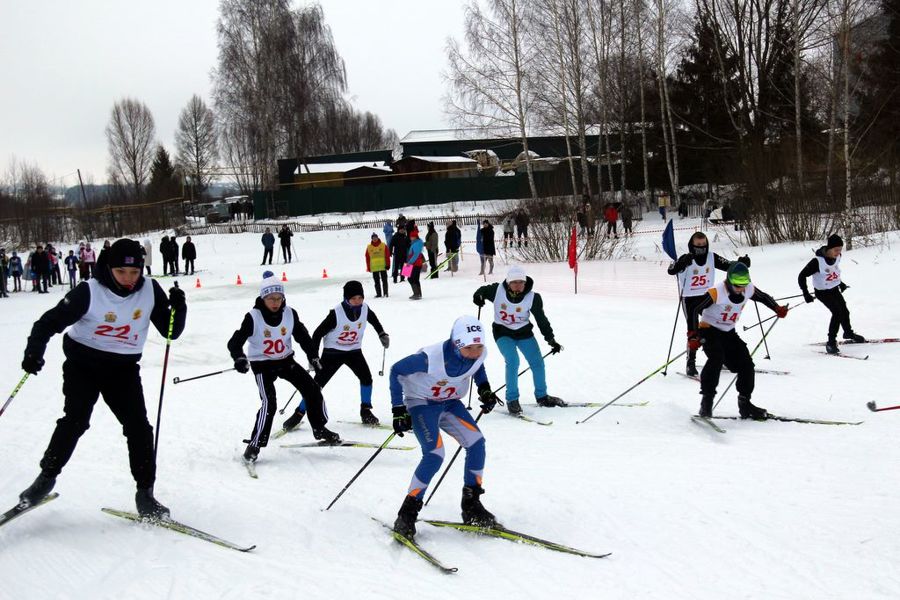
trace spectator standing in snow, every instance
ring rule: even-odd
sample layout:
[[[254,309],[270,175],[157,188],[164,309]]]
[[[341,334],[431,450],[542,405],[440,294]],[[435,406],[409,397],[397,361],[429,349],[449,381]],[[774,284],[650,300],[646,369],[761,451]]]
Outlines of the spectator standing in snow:
[[[376,292],[376,297],[388,297],[387,269],[391,267],[391,255],[386,244],[382,243],[377,233],[373,232],[371,236],[371,243],[367,246],[365,255],[366,261],[366,270],[371,273],[374,281]]]
[[[286,224],[284,224],[278,234],[280,240],[280,244],[283,256],[283,260],[285,263],[292,262],[292,239],[293,234]]]
[[[438,278],[437,265],[438,267],[437,259],[439,247],[439,237],[437,233],[433,222],[429,222],[427,226],[427,231],[425,239],[425,247],[428,254],[430,269],[433,278]]]
[[[195,271],[194,263],[197,257],[196,248],[190,236],[188,236],[186,241],[182,247],[182,257],[184,260],[184,271],[186,275],[188,274],[193,275]],[[190,273],[187,272],[190,265]]]
[[[398,274],[402,283],[406,279],[402,274],[402,267],[406,259],[409,243],[404,227],[398,227],[397,231],[393,237],[390,247],[390,251],[394,261],[392,271],[392,280],[396,285]]]
[[[530,218],[524,210],[520,208],[516,213],[515,218],[515,222],[517,230],[517,241],[518,247],[522,247],[523,237],[525,247],[528,247],[528,226],[530,222]]]
[[[390,247],[391,242],[394,232],[393,226],[389,220],[385,220],[383,227],[383,233],[385,237],[384,244],[389,247]]]
[[[448,263],[447,271],[457,272],[459,263],[459,254],[461,246],[461,232],[457,225],[455,220],[452,220],[448,226],[444,238],[445,246],[448,256],[452,255]]]
[[[269,227],[266,227],[264,233],[261,238],[261,242],[264,247],[264,253],[261,265],[265,265],[268,257],[268,264],[271,265],[273,256],[275,238]]]
[[[147,272],[147,276],[152,276],[151,270],[152,262],[152,245],[149,239],[144,239],[142,244],[143,248],[144,256],[144,263]]]

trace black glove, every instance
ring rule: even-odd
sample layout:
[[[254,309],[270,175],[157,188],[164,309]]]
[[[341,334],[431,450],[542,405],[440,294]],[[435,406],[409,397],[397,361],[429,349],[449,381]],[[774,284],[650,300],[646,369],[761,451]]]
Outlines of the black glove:
[[[748,269],[751,265],[751,260],[749,256],[745,254],[745,255],[738,258],[737,261],[743,263]]]
[[[842,282],[840,283],[839,283],[838,287],[841,292],[843,292],[850,287],[843,282]]]
[[[563,348],[554,338],[548,342],[552,350],[551,349],[551,354],[556,354],[562,351],[564,349]]]
[[[692,263],[693,257],[688,254],[684,254],[669,267],[668,272],[671,276],[682,272]]]
[[[814,302],[815,300],[814,296],[806,290],[803,290],[803,295],[805,302],[810,303]]]
[[[234,369],[243,374],[247,373],[250,369],[250,365],[248,360],[246,356],[241,356],[234,360]]]
[[[383,332],[379,334],[379,339],[384,349],[385,349],[389,348],[390,340],[389,334],[387,332]]]
[[[169,304],[171,308],[177,311],[182,311],[186,306],[185,292],[177,287],[172,287],[169,291]]]
[[[473,303],[479,307],[483,307],[485,305],[485,301],[483,297],[479,294],[475,294],[473,297]]]
[[[392,407],[393,418],[392,423],[394,432],[401,437],[404,437],[404,432],[412,430],[412,422],[410,414],[405,406],[401,405]]]
[[[492,392],[488,384],[482,384],[478,390],[482,413],[487,414],[491,412],[500,401],[496,394]]]
[[[40,371],[45,363],[44,359],[39,355],[32,352],[26,351],[21,365],[23,370],[28,373],[35,375]]]
[[[318,374],[322,369],[322,365],[321,361],[318,357],[310,359],[310,363],[311,367],[312,367],[316,374]]]

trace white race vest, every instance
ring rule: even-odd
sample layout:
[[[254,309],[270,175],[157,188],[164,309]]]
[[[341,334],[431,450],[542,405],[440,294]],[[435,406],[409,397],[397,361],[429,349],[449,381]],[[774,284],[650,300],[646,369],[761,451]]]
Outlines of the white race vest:
[[[324,348],[344,351],[357,350],[361,349],[362,340],[366,329],[368,310],[367,304],[363,303],[358,321],[350,321],[347,316],[341,303],[334,308],[337,326],[325,335],[323,343]]]
[[[249,311],[254,323],[253,334],[249,337],[248,358],[252,361],[279,360],[293,355],[292,344],[292,336],[294,325],[293,310],[285,304],[280,324],[276,326],[271,326],[265,323],[263,316],[259,309],[254,308]]]
[[[678,278],[682,297],[692,297],[701,296],[705,294],[709,288],[715,286],[715,255],[709,251],[707,257],[706,264],[702,266],[697,264],[694,259],[684,271],[678,274]]]
[[[520,329],[529,324],[531,308],[534,300],[534,291],[529,291],[522,299],[519,303],[513,303],[509,301],[505,288],[502,283],[498,285],[493,304],[494,310],[494,323],[500,324],[509,329],[516,330]]]
[[[398,377],[403,389],[406,406],[421,404],[421,400],[437,402],[454,399],[459,399],[467,394],[470,383],[470,379],[482,365],[487,355],[487,345],[481,355],[474,363],[470,369],[461,375],[452,377],[447,374],[444,367],[443,342],[420,349],[426,354],[428,361],[428,371]]]
[[[150,323],[150,315],[154,307],[155,301],[152,280],[146,280],[140,290],[125,297],[118,296],[95,279],[87,281],[90,292],[89,308],[83,317],[71,327],[67,335],[72,339],[93,349],[119,354],[133,355],[141,353],[147,337]]]
[[[752,283],[748,284],[744,290],[742,303],[734,303],[730,300],[725,282],[715,285],[716,297],[715,303],[704,309],[701,315],[702,322],[723,331],[733,331],[744,307],[752,296],[755,289]]]
[[[813,281],[813,285],[816,290],[828,290],[836,287],[841,283],[840,268],[841,256],[836,257],[834,265],[828,265],[824,257],[816,255],[819,268],[818,272],[814,273],[812,277]]]

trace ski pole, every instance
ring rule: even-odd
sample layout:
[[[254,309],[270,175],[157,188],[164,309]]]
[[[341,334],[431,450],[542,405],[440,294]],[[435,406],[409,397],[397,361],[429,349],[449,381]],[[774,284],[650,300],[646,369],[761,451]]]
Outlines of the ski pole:
[[[522,370],[517,374],[517,378],[521,377],[525,373],[531,369],[531,365]],[[500,391],[508,385],[505,383],[499,387],[492,392],[496,393]],[[540,358],[545,359],[550,355],[553,354],[553,350],[549,351]]]
[[[773,319],[777,318],[777,315],[772,315],[766,319],[762,320],[758,323],[750,326],[744,326],[743,329],[745,331],[755,328]],[[805,304],[805,302],[801,302],[787,308],[789,310]]]
[[[788,300],[800,297],[803,297],[803,293],[795,295],[774,299],[777,301]]]
[[[197,376],[187,378],[183,379],[178,377],[173,377],[173,384],[177,384],[221,374],[236,370],[233,368],[229,368],[223,370],[212,372]]]
[[[669,349],[667,355],[667,365],[663,372],[663,376],[667,376],[667,370],[668,362],[670,358],[673,345],[675,332],[676,332],[678,317],[682,309],[682,287],[676,278],[676,283],[678,286],[679,292],[678,303],[676,309],[676,313],[671,336]],[[686,313],[685,315],[686,320],[688,320]]]
[[[396,432],[392,432],[359,470],[350,480],[325,509],[325,511],[329,510],[347,490],[370,464],[371,464],[378,455],[389,443],[396,435]]]
[[[868,401],[867,406],[872,412],[876,412],[894,410],[900,409],[900,405],[891,406],[889,407],[877,408],[875,401]],[[0,410],[0,414],[2,414],[2,410]]]
[[[31,374],[26,372],[20,380],[8,398],[0,409],[0,415],[2,415],[8,406],[12,401],[24,384],[30,375]]]
[[[474,374],[470,380],[469,391],[468,393],[467,410],[471,410],[471,403],[472,393],[474,385]],[[480,322],[480,317],[482,306],[478,306],[477,318]]]
[[[650,373],[626,390],[593,412],[584,419],[580,421],[576,421],[576,424],[580,424],[584,423],[606,408],[649,379],[653,376],[661,371],[670,364],[688,352],[688,350],[684,350],[673,358]]]
[[[462,450],[462,446],[460,445],[445,468],[439,479],[432,489],[432,490],[424,504],[426,507],[446,476],[455,461]],[[485,414],[482,410],[475,419],[476,424],[480,419]]]
[[[156,463],[158,447],[159,435],[163,402],[163,398],[167,366],[170,353],[171,343],[174,325],[175,315],[175,308],[170,310],[170,317],[166,341],[166,346],[161,381],[160,396],[159,401],[154,443],[154,464]]]
[[[774,326],[778,322],[777,320],[772,323],[764,333],[762,338],[757,344],[754,348],[750,355],[752,357],[762,344]],[[736,373],[726,388],[721,394],[713,407],[715,409],[736,381],[737,377]]]
[[[766,355],[763,359],[770,359],[770,352],[767,343],[766,337],[764,335],[763,340],[766,351]],[[759,311],[758,304],[754,302],[754,306],[758,316],[758,320],[761,324],[761,316]]]
[[[278,413],[283,415],[286,409],[290,404],[290,403],[297,392],[296,388],[285,404],[279,411],[280,412]]]
[[[383,355],[381,369],[379,370],[378,375],[382,377],[384,376],[384,370],[386,355],[386,348],[383,348]]]

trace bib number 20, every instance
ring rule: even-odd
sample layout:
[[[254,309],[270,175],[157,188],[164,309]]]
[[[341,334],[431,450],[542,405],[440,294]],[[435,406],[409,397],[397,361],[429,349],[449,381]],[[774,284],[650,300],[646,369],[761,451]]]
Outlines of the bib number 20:
[[[270,340],[266,339],[263,343],[264,349],[264,354],[269,355],[277,355],[282,354],[285,350],[285,345],[282,339]]]

